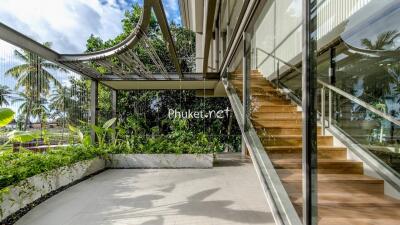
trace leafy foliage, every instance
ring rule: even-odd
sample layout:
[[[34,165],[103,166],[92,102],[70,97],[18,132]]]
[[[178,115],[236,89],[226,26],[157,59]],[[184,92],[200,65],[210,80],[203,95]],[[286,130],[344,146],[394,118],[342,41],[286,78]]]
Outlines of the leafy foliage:
[[[92,147],[76,146],[69,146],[71,147],[60,149],[50,150],[43,153],[35,153],[31,151],[21,151],[16,153],[11,151],[12,150],[2,152],[0,156],[0,189],[16,183],[34,175],[42,173],[64,166],[70,165],[79,161],[90,159],[103,154],[103,153],[100,149]]]
[[[160,135],[167,135],[171,130],[168,124],[169,120],[168,115],[168,109],[200,111],[217,110],[222,110],[231,107],[227,98],[205,98],[201,96],[196,96],[195,91],[189,90],[135,90],[131,91],[118,91],[118,116],[120,124],[125,127],[127,133],[134,135],[140,135],[144,136],[153,134],[152,130],[157,129]],[[188,125],[194,134],[205,133],[213,138],[217,138],[220,142],[229,145],[231,149],[238,150],[240,141],[239,136],[240,132],[233,114],[228,115],[230,116],[222,119],[195,119],[188,121]],[[185,72],[193,72],[194,67],[195,47],[195,33],[170,21],[170,27],[171,33],[175,42],[177,53],[180,60],[181,69]],[[87,40],[87,52],[91,52],[100,50],[111,47],[119,43],[132,32],[139,20],[143,10],[136,3],[131,9],[127,11],[122,21],[123,33],[115,38],[105,41],[100,38],[93,35]],[[172,62],[171,63],[169,52],[164,40],[158,24],[153,14],[147,34],[148,41],[153,47],[168,71],[176,71]],[[110,91],[106,86],[99,85],[99,105],[100,121],[103,122],[110,118],[111,113],[110,98]],[[148,54],[148,49],[140,45],[135,47],[134,51],[149,70],[153,72],[157,72],[157,70]]]
[[[14,118],[15,113],[10,109],[8,108],[1,108],[0,111],[0,128],[5,126],[11,122]]]

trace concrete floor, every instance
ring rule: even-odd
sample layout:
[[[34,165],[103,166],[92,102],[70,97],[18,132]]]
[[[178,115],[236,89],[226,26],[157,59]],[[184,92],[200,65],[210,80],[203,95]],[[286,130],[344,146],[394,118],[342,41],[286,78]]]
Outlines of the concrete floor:
[[[82,182],[54,196],[33,209],[15,224],[19,225],[140,225],[228,225],[251,224],[275,224],[251,163],[241,160],[232,160],[224,156],[225,160],[219,161],[213,169],[132,169],[108,170],[92,178]]]

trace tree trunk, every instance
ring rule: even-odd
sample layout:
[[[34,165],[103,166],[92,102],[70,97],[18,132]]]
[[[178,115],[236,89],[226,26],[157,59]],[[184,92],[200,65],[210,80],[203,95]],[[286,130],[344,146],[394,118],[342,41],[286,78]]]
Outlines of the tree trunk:
[[[232,110],[230,110],[229,113],[229,118],[227,131],[227,135],[230,136],[232,127],[233,119],[233,115],[234,117]]]
[[[26,132],[27,128],[29,121],[31,107],[31,103],[29,101],[28,106],[25,119],[24,129]]]

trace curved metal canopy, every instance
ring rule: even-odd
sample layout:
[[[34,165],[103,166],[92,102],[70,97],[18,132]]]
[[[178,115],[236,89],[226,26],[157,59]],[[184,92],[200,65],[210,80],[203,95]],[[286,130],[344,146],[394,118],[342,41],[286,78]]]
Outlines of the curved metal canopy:
[[[156,79],[169,80],[171,78],[165,68],[151,44],[146,41],[146,32],[150,23],[152,8],[156,16],[168,49],[171,59],[175,66],[176,72],[181,80],[183,77],[172,36],[170,32],[165,13],[161,0],[144,0],[143,7],[143,12],[137,25],[131,34],[124,40],[120,43],[110,48],[95,52],[79,54],[60,54],[50,49],[1,23],[0,24],[0,38],[17,46],[32,52],[47,60],[61,64],[68,68],[95,79],[98,79],[104,75],[94,68],[93,65],[101,67],[106,73],[115,75],[121,78],[129,74],[136,74],[142,79]],[[140,60],[132,48],[139,44],[144,44],[149,50],[147,52],[158,70],[163,75],[161,78],[152,76],[152,74]]]

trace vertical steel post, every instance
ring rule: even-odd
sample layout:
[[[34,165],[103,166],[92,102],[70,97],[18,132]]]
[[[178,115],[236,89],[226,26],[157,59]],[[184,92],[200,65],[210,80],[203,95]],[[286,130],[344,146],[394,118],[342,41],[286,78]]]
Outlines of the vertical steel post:
[[[276,68],[277,74],[277,82],[276,83],[278,89],[280,85],[280,67],[279,60],[276,65],[278,67]]]
[[[316,101],[316,83],[317,79],[316,74],[316,21],[315,14],[316,0],[303,0],[303,42],[302,65],[302,107],[303,111],[302,118],[303,125],[302,126],[302,141],[303,149],[302,156],[303,160],[302,164],[303,174],[303,225],[317,225],[317,220],[318,207],[317,204],[317,137],[316,133],[317,117],[316,109],[315,105]]]
[[[329,80],[331,85],[335,85],[336,79],[336,64],[335,60],[336,52],[335,48],[331,48],[330,51],[330,59],[329,76]],[[331,89],[329,89],[328,96],[328,103],[329,107],[328,112],[328,126],[331,127],[332,123],[332,113],[333,105],[332,107],[333,102],[332,95],[333,94]]]
[[[112,118],[117,118],[117,99],[118,101],[117,96],[117,90],[113,89],[111,89],[111,102]],[[115,141],[116,135],[115,137],[116,122],[112,125],[112,129],[114,130],[114,133],[112,137],[113,141]]]
[[[215,26],[214,37],[214,44],[215,42],[214,51],[215,51],[214,54],[215,67],[215,71],[219,71],[219,37],[220,33],[219,28],[219,22],[216,22]],[[220,10],[220,7],[217,8]],[[218,12],[219,14],[219,11]]]
[[[325,135],[325,126],[326,128],[325,123],[325,98],[326,100],[325,93],[325,89],[324,85],[321,89],[321,123],[322,135]]]
[[[330,128],[332,124],[332,90],[329,89],[328,94],[328,127]]]
[[[242,36],[243,52],[242,64],[243,63],[242,69],[243,77],[242,75],[243,83],[243,120],[244,130],[247,131],[249,127],[248,121],[249,113],[249,106],[250,98],[249,94],[250,84],[250,68],[249,63],[250,61],[248,55],[248,48],[247,44],[249,40],[248,39],[246,33],[247,32],[243,32]],[[242,145],[242,155],[246,155],[246,150],[245,150]]]
[[[90,106],[90,124],[92,125],[96,125],[98,120],[98,81],[96,80],[91,80],[91,87]],[[91,130],[91,140],[92,144],[95,144],[96,142],[96,134],[93,128]]]

